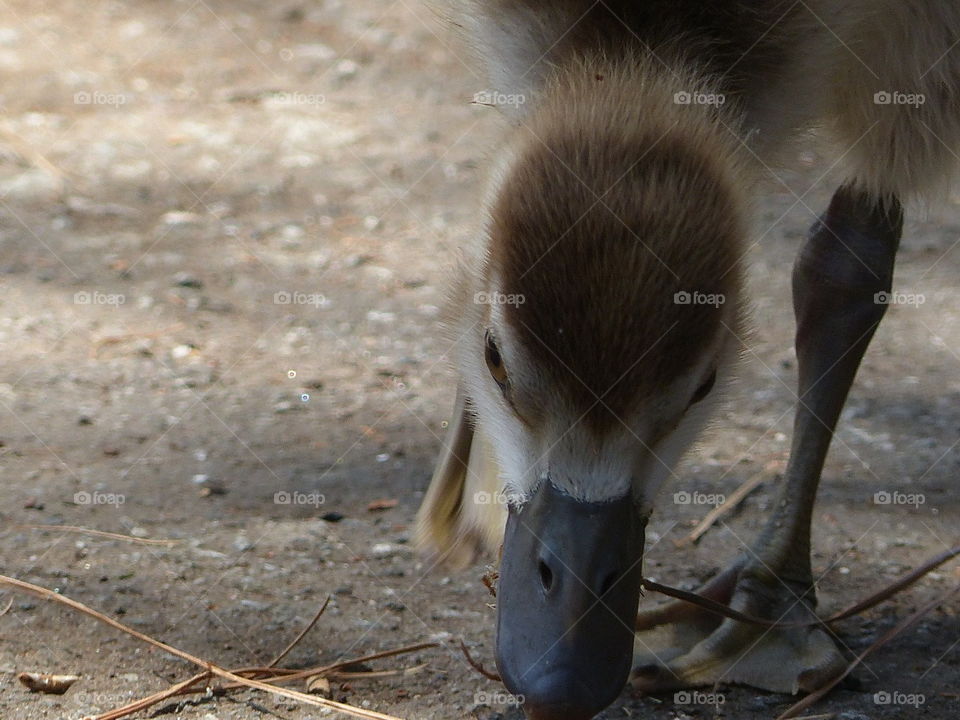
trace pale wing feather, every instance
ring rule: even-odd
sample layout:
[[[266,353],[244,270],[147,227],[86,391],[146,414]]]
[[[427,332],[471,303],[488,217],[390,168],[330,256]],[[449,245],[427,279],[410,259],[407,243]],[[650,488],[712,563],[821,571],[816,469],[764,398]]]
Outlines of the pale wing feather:
[[[417,546],[443,564],[452,567],[465,567],[482,555],[495,553],[501,544],[507,509],[500,499],[500,483],[498,467],[492,455],[489,441],[480,433],[476,432],[464,392],[459,390],[451,423],[432,479],[416,519],[414,540]]]

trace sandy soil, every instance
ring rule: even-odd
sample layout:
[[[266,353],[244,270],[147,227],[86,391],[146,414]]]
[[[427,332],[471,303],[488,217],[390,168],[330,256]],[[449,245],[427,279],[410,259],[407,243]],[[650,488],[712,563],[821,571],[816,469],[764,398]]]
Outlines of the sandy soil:
[[[461,637],[487,664],[492,660],[493,616],[478,568],[452,574],[426,566],[409,548],[410,524],[428,479],[452,399],[452,381],[435,321],[452,253],[476,220],[476,198],[498,123],[494,110],[468,102],[483,86],[426,9],[411,0],[97,2],[5,0],[0,21],[0,571],[55,589],[171,644],[228,666],[262,664],[283,648],[331,593],[328,615],[286,661],[299,667],[434,638],[443,647],[376,668],[428,663],[428,669],[408,677],[336,685],[335,697],[407,718],[518,718],[501,688],[471,671],[454,644]],[[827,468],[816,516],[815,561],[824,609],[839,608],[957,540],[960,395],[959,204],[956,200],[908,222],[896,285],[926,302],[893,306],[863,367]],[[681,471],[684,486],[668,489],[650,530],[647,574],[691,589],[716,570],[759,528],[787,450],[795,374],[788,286],[790,264],[807,226],[829,197],[835,180],[823,177],[831,159],[809,155],[803,171],[772,180],[752,255],[755,328],[739,388],[713,431]],[[0,592],[0,665],[0,718],[78,718],[120,704],[192,672],[187,665],[53,604]],[[955,607],[938,610],[857,670],[856,681],[817,706],[846,720],[907,716],[946,718],[960,714],[960,621]],[[674,697],[623,697],[603,718],[772,718],[790,699],[724,687],[722,705],[677,704]],[[164,707],[160,717],[206,720],[319,717],[325,713],[254,692]],[[855,653],[916,607],[959,581],[960,569],[947,566],[889,604],[840,625],[842,642]],[[676,490],[727,493],[758,472],[766,479],[735,516],[693,548],[673,547],[706,509],[672,503]],[[13,677],[19,671],[72,672],[83,677],[64,697],[30,694]],[[65,524],[180,542],[167,548],[29,528],[30,524]],[[875,492],[923,494],[917,506],[877,505]],[[924,696],[918,707],[875,702],[881,693]],[[391,510],[367,510],[378,498],[399,500]]]

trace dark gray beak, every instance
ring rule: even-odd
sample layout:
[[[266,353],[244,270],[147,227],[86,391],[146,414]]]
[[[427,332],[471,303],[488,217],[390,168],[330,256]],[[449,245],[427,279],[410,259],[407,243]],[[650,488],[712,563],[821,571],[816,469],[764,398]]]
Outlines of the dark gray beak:
[[[632,665],[635,620],[640,596],[645,523],[630,496],[602,504],[574,500],[545,479],[523,508],[510,508],[505,534],[497,598],[497,663],[504,685],[522,702],[525,713],[532,720],[588,720],[615,700],[625,685]]]

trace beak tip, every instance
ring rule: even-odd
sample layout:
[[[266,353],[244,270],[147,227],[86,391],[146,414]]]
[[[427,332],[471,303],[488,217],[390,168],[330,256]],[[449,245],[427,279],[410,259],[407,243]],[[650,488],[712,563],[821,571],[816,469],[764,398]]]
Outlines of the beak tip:
[[[603,698],[597,697],[592,687],[577,676],[573,669],[559,669],[535,679],[526,688],[528,692],[522,699],[523,710],[528,720],[589,720],[610,703]]]

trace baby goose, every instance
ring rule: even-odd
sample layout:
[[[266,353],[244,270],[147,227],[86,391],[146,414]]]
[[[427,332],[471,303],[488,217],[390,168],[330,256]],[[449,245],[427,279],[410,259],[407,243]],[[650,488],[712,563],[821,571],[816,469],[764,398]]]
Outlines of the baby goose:
[[[926,193],[949,177],[954,160],[941,146],[960,147],[960,48],[960,8],[928,0],[818,0],[791,4],[767,0],[604,2],[585,0],[477,0],[459,3],[452,17],[484,59],[497,92],[526,100],[505,109],[514,123],[498,155],[483,226],[462,261],[451,304],[450,330],[457,341],[458,397],[447,443],[418,517],[418,542],[447,561],[465,563],[483,548],[503,547],[497,601],[497,665],[508,690],[524,697],[524,712],[535,720],[590,718],[614,700],[630,675],[636,626],[641,659],[633,683],[647,690],[736,681],[783,693],[812,688],[845,667],[831,640],[819,629],[764,630],[704,618],[686,606],[670,605],[637,618],[645,528],[658,489],[707,419],[742,345],[742,262],[751,231],[751,201],[765,172],[815,123],[830,127],[847,176],[798,257],[793,276],[800,383],[793,446],[780,503],[755,545],[702,591],[742,611],[779,620],[809,619],[815,604],[809,548],[812,507],[829,441],[859,363],[886,306],[875,295],[889,291],[902,222],[899,197]]]

